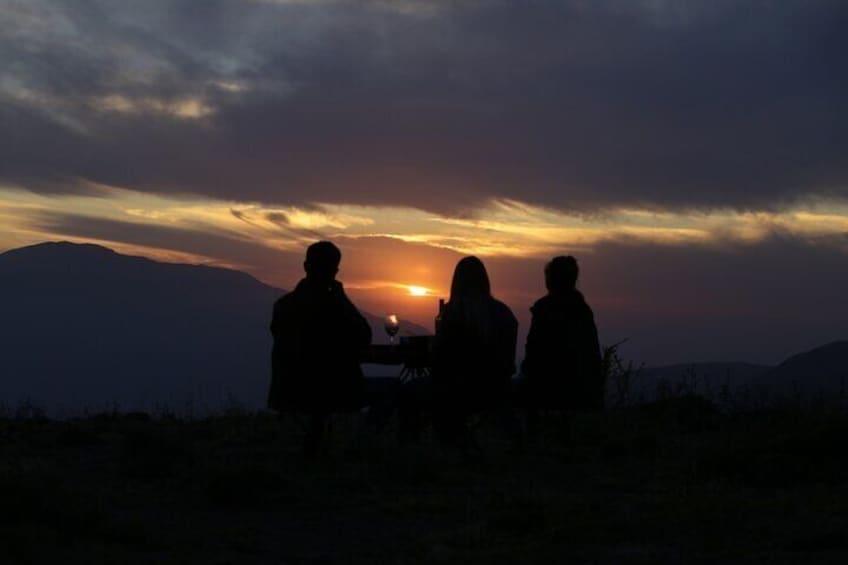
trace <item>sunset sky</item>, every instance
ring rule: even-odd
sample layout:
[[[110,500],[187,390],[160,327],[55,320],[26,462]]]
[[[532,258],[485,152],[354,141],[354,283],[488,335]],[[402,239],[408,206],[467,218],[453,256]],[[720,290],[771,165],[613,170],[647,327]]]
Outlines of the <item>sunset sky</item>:
[[[86,241],[163,260],[211,264],[243,269],[270,284],[289,289],[299,280],[304,247],[317,239],[333,239],[344,253],[340,277],[361,309],[432,324],[438,296],[447,296],[453,267],[464,254],[478,254],[488,266],[496,295],[512,307],[526,331],[529,305],[543,293],[542,268],[551,255],[574,254],[583,268],[580,286],[593,307],[604,344],[629,338],[626,355],[652,363],[718,360],[775,362],[792,353],[848,336],[848,3],[842,1],[565,0],[525,2],[441,0],[326,0],[92,1],[0,0],[0,251],[47,240]]]

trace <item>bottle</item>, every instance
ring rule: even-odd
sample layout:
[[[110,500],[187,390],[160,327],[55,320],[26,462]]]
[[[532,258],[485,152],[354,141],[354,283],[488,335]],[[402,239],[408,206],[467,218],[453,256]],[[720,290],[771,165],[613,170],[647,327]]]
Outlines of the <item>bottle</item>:
[[[439,308],[438,313],[435,319],[435,333],[438,334],[440,330],[440,327],[443,313],[445,306],[445,301],[442,297],[439,300]]]

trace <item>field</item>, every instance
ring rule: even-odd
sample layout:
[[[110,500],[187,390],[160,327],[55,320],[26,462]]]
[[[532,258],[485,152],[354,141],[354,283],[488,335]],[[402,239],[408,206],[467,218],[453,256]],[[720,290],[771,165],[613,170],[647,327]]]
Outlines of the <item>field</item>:
[[[641,406],[575,416],[569,426],[561,414],[545,414],[542,438],[518,453],[486,418],[477,422],[476,433],[483,452],[468,456],[442,451],[428,435],[419,446],[397,448],[391,428],[377,434],[360,414],[337,417],[331,451],[317,460],[305,460],[299,452],[299,430],[296,421],[234,409],[207,419],[185,420],[164,414],[100,414],[68,422],[49,421],[30,409],[7,414],[0,425],[0,563],[293,563],[404,563],[844,563],[848,557],[848,418],[839,410],[761,409],[728,415],[700,397],[684,396]]]

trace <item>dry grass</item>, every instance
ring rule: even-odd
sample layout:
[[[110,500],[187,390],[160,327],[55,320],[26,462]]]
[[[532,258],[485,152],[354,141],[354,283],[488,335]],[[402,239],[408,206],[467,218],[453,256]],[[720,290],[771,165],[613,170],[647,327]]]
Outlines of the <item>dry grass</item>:
[[[375,437],[356,415],[338,418],[332,451],[321,461],[304,461],[299,454],[297,428],[267,415],[238,411],[198,421],[108,414],[64,423],[14,414],[0,421],[0,562],[23,563],[407,563],[611,563],[704,562],[755,563],[842,562],[848,554],[848,450],[848,417],[831,412],[773,410],[728,414],[698,397],[679,397],[647,405],[576,417],[567,431],[559,414],[547,414],[540,443],[519,456],[484,422],[478,433],[485,453],[470,459],[442,451],[430,441],[414,448],[394,448],[391,432]]]

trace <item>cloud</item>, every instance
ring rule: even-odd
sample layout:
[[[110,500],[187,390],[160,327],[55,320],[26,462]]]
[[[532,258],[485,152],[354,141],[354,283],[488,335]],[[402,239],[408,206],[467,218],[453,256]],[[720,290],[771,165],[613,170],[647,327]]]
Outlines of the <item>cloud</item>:
[[[768,240],[776,233],[803,240],[831,241],[831,245],[848,251],[843,239],[848,232],[848,207],[828,202],[813,203],[803,208],[791,208],[779,213],[718,211],[707,214],[688,214],[613,208],[602,213],[577,216],[510,201],[494,203],[477,210],[476,217],[450,217],[404,208],[323,204],[306,207],[281,207],[181,196],[158,196],[101,185],[86,185],[87,194],[46,196],[18,190],[0,189],[0,213],[9,216],[8,231],[22,233],[43,233],[36,220],[42,212],[109,220],[128,224],[170,228],[257,243],[272,249],[299,251],[307,244],[320,239],[396,240],[480,256],[545,257],[564,252],[587,253],[606,243],[725,248]],[[0,248],[7,244],[8,234],[0,239]]]
[[[507,199],[572,211],[614,208],[774,210],[813,196],[848,198],[848,74],[842,54],[848,50],[848,7],[839,1],[781,2],[579,2],[252,2],[221,0],[188,6],[164,0],[136,4],[96,2],[67,6],[50,2],[8,0],[0,9],[0,24],[10,32],[0,38],[0,57],[9,63],[0,79],[0,180],[43,192],[78,191],[81,180],[160,193],[197,194],[236,201],[305,206],[320,203],[408,206],[455,215],[469,213],[494,199]]]
[[[346,253],[341,272],[356,298],[377,312],[386,307],[384,290],[414,283],[445,295],[453,267],[464,252],[484,255],[496,289],[527,325],[527,308],[542,291],[541,270],[548,255],[574,252],[583,266],[583,288],[594,306],[605,343],[629,336],[632,356],[655,362],[732,359],[775,362],[785,355],[847,334],[845,309],[848,176],[848,34],[848,5],[838,0],[791,2],[573,0],[524,3],[475,1],[216,0],[203,3],[7,0],[0,3],[0,187],[0,214],[12,228],[0,243],[4,247],[50,236],[95,240],[165,258],[188,257],[244,268],[263,279],[287,288],[300,277],[303,246],[319,237],[336,239]],[[428,321],[433,304],[419,300],[414,314]]]
[[[202,259],[207,263],[248,270],[265,281],[279,279],[289,274],[289,270],[301,260],[299,253],[269,247],[259,242],[240,238],[236,234],[212,233],[208,231],[142,223],[136,223],[60,212],[40,211],[30,215],[30,228],[46,234],[54,234],[60,238],[70,237],[103,242],[108,246],[111,242],[145,249],[144,255],[167,260],[170,254],[187,255]]]
[[[181,119],[201,119],[213,114],[214,110],[201,99],[195,98],[185,98],[173,100],[165,100],[149,97],[137,99],[132,99],[120,94],[113,94],[97,98],[93,101],[95,108],[102,111],[126,114],[159,114]]]

